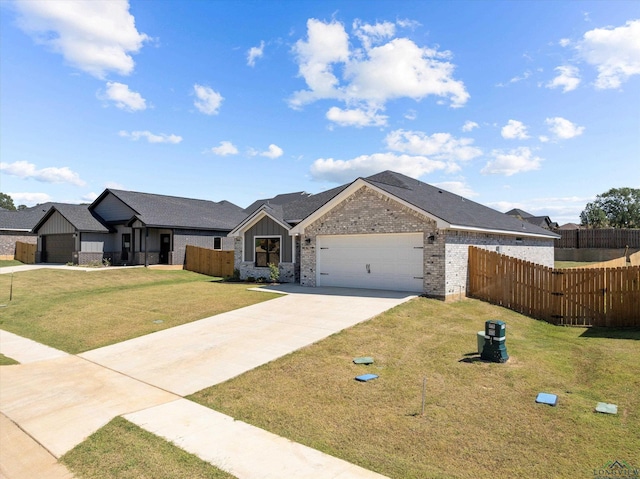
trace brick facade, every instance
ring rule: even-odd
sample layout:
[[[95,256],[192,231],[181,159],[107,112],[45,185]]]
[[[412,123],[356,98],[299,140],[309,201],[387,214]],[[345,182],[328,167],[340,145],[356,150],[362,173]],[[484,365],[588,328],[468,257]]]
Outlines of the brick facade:
[[[0,232],[0,257],[9,257],[14,258],[16,247],[16,242],[19,242],[31,244],[37,244],[37,235],[25,234],[17,234],[13,232]]]
[[[499,252],[503,254],[549,267],[554,267],[554,239],[541,239],[482,233],[476,233],[457,231],[446,231],[444,235],[445,241],[445,281],[443,285],[442,299],[458,299],[466,296],[468,284],[468,250],[471,245]]]
[[[304,234],[296,238],[296,263],[281,263],[281,281],[298,281],[303,286],[316,287],[317,236],[322,235],[349,235],[411,233],[423,233],[423,291],[426,296],[447,300],[459,299],[466,296],[468,277],[468,248],[472,245],[494,250],[498,249],[501,253],[553,268],[554,258],[553,238],[534,238],[523,236],[451,230],[439,230],[435,220],[373,189],[363,186],[312,223],[305,227]],[[235,264],[243,277],[268,278],[269,273],[267,268],[256,268],[252,262],[243,260],[243,240],[239,236],[235,240]]]
[[[423,232],[425,240],[425,270],[430,269],[433,264],[434,259],[433,255],[439,254],[443,246],[436,241],[430,242],[428,238],[436,235],[436,225],[434,221],[395,201],[368,188],[363,187],[347,198],[325,215],[307,227],[301,242],[301,259],[300,282],[302,286],[316,286],[316,236],[321,235],[403,233]],[[429,291],[435,282],[433,277],[425,278],[425,291]]]

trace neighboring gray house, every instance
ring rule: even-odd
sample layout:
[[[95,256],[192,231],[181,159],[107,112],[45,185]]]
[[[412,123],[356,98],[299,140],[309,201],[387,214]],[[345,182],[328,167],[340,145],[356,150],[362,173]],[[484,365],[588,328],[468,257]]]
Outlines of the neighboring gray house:
[[[37,243],[37,235],[31,232],[32,229],[44,215],[55,203],[46,203],[16,211],[12,211],[0,208],[0,257],[4,259],[13,259],[15,254],[16,242],[35,244]]]
[[[457,298],[467,293],[468,246],[473,245],[552,267],[554,260],[554,240],[558,235],[529,223],[514,218],[464,198],[398,173],[386,171],[316,195],[295,194],[289,202],[277,201],[288,196],[283,195],[254,206],[249,216],[237,225],[230,234],[235,240],[235,265],[242,277],[269,277],[268,263],[278,264],[282,281],[294,281],[306,286],[333,286],[412,291],[443,299]]]
[[[232,228],[246,217],[246,213],[239,207],[227,201],[217,202],[111,189],[106,189],[91,205],[68,209],[56,208],[38,223],[33,232],[38,234],[40,261],[55,262],[72,262],[82,264],[108,259],[114,265],[142,265],[159,264],[182,265],[184,261],[186,244],[221,250],[233,250],[233,241],[227,237]]]
[[[549,216],[536,216],[519,209],[515,208],[505,213],[505,214],[527,222],[545,229],[550,230],[555,230],[559,228],[558,223],[551,220]]]
[[[94,217],[85,205],[65,204],[54,204],[33,228],[33,232],[37,235],[36,263],[63,263],[86,264],[96,261],[101,262],[103,258],[102,252],[105,244],[109,243],[111,230]]]

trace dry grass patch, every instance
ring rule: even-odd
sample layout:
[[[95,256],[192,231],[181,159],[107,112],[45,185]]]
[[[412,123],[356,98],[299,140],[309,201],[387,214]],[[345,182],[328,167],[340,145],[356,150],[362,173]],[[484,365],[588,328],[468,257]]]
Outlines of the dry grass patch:
[[[193,400],[242,420],[394,478],[404,478],[591,477],[593,469],[617,458],[638,466],[640,446],[640,359],[640,331],[622,333],[617,340],[576,328],[558,328],[473,299],[453,304],[419,298],[359,325],[227,382],[195,394]],[[507,348],[511,358],[507,364],[488,363],[476,360],[476,334],[490,318],[507,322]],[[559,394],[559,406],[551,407],[534,403],[538,391]],[[594,414],[594,407],[598,401],[614,403],[620,408],[617,416]],[[379,378],[365,384],[353,380],[356,375],[367,372],[378,374]],[[368,366],[353,365],[353,357],[374,356],[375,364]],[[427,377],[425,415],[421,414],[422,378]]]
[[[61,460],[75,475],[79,479],[145,479],[233,479],[234,477],[191,454],[121,418],[116,418],[85,441],[63,456]]]
[[[73,354],[82,352],[175,326],[277,297],[275,294],[251,291],[243,284],[222,283],[208,276],[186,271],[166,271],[141,268],[115,269],[92,271],[38,270],[15,273],[13,277],[13,299],[9,303],[10,275],[0,275],[0,303],[5,304],[0,321],[1,328]]]

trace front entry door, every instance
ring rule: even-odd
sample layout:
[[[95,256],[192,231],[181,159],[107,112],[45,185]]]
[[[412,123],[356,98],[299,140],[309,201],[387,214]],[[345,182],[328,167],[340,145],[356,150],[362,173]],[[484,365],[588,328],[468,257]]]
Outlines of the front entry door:
[[[121,261],[126,263],[129,259],[129,252],[131,248],[131,234],[127,233],[126,233],[122,235]]]
[[[160,234],[160,241],[161,242],[160,249],[160,256],[159,260],[160,264],[168,264],[170,248],[170,234]]]

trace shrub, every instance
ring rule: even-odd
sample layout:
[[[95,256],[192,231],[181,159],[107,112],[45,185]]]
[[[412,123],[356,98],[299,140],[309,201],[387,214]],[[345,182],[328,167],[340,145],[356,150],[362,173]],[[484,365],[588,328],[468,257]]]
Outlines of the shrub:
[[[272,282],[277,282],[280,274],[278,266],[272,263],[268,263],[269,272],[270,272],[269,276],[269,280]]]

